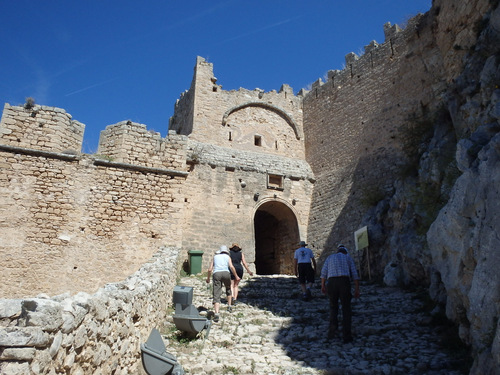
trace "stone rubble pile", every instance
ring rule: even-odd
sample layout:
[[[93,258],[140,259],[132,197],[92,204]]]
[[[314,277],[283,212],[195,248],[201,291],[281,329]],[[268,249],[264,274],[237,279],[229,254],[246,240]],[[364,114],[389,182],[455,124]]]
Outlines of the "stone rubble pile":
[[[341,336],[327,340],[328,316],[328,299],[321,294],[319,281],[313,290],[313,299],[307,302],[303,301],[296,278],[282,275],[247,277],[240,283],[240,299],[231,313],[227,311],[227,305],[221,303],[221,320],[217,323],[213,323],[209,331],[203,330],[196,339],[176,330],[171,316],[162,331],[167,351],[177,357],[186,374],[208,375],[223,374],[288,374],[332,375],[337,374],[411,374],[450,375],[467,373],[469,367],[468,356],[463,349],[457,348],[453,352],[450,345],[442,346],[444,327],[433,324],[431,316],[423,310],[423,303],[416,293],[362,282],[361,297],[353,302],[353,343],[343,344]],[[203,314],[212,311],[211,291],[203,278],[192,276],[179,279],[178,285],[194,287],[193,303]]]

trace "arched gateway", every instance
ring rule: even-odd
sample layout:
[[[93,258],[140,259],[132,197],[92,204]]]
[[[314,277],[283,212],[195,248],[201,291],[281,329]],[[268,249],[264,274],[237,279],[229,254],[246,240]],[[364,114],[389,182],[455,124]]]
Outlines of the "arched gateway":
[[[292,209],[280,201],[272,200],[262,203],[255,212],[254,221],[255,249],[255,264],[257,274],[267,275],[270,274],[293,274],[294,270],[293,264],[294,258],[294,252],[300,239],[298,224],[296,216]]]

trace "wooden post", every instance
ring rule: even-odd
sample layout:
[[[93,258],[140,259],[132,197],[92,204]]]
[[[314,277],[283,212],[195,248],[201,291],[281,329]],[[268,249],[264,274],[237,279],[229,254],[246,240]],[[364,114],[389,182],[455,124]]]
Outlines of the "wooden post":
[[[371,282],[371,275],[370,264],[369,247],[366,247],[367,253],[367,261],[368,271],[369,279]]]

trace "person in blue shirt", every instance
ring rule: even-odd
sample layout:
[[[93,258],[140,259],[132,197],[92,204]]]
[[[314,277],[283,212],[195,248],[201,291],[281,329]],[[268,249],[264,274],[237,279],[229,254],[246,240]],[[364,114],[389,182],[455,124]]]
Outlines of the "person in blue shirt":
[[[335,335],[338,329],[338,321],[339,299],[342,306],[342,331],[344,343],[352,342],[351,324],[352,320],[351,297],[352,299],[351,288],[351,279],[354,280],[355,286],[354,297],[358,298],[360,294],[359,285],[359,278],[354,261],[349,255],[345,245],[339,244],[336,253],[330,255],[326,260],[321,271],[321,289],[323,294],[327,294],[329,299],[330,313],[330,319],[328,335],[328,339],[332,339]]]
[[[312,297],[311,288],[314,282],[316,270],[316,262],[313,253],[311,249],[307,248],[307,244],[302,240],[299,244],[300,247],[295,251],[294,258],[294,262],[295,274],[299,279],[299,281],[303,295],[303,299],[307,301]]]

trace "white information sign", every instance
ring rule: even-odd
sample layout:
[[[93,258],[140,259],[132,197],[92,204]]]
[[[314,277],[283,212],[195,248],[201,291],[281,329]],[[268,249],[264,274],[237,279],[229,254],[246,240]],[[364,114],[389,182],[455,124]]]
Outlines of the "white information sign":
[[[367,225],[354,233],[356,250],[361,250],[368,247],[369,246]]]

